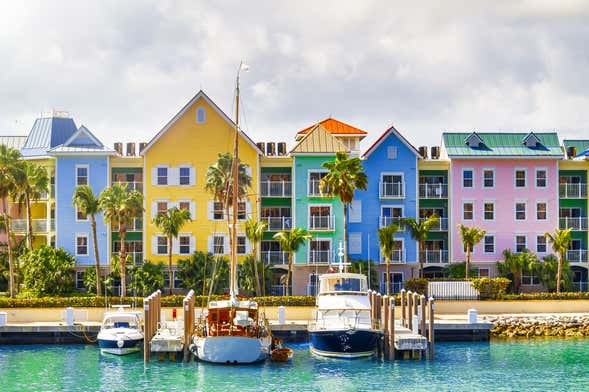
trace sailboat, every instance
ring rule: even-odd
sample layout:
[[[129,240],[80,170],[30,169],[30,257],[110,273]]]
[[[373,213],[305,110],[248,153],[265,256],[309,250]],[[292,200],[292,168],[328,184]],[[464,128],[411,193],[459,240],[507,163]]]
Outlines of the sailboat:
[[[230,231],[231,238],[230,267],[230,292],[229,299],[210,301],[195,329],[190,350],[200,360],[213,363],[226,364],[244,364],[257,362],[267,359],[270,354],[272,339],[267,322],[256,301],[239,299],[238,295],[237,274],[237,224],[238,194],[237,190],[238,172],[239,107],[239,72],[248,68],[242,61],[238,70],[236,82],[236,110],[235,133],[232,173],[233,182],[232,203],[232,223]]]

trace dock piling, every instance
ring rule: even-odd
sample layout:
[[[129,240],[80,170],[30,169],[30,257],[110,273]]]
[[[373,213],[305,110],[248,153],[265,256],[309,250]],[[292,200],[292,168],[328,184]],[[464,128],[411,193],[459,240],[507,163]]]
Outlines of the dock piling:
[[[382,297],[383,317],[383,351],[385,359],[389,359],[388,355],[389,353],[389,300],[389,296],[385,295]]]
[[[194,295],[194,291],[191,289],[183,300],[184,326],[184,338],[183,359],[186,363],[190,357],[189,347],[195,323],[194,302],[195,302]]]
[[[428,313],[429,317],[428,334],[428,359],[433,360],[434,358],[434,302],[434,298],[430,296],[428,303],[429,312]]]
[[[388,339],[388,357],[391,361],[395,359],[395,344],[394,340],[395,332],[395,299],[396,298],[392,297],[388,300],[390,301],[389,306]]]
[[[407,321],[406,325],[409,330],[412,330],[412,319],[413,321],[412,312],[412,304],[413,296],[411,290],[407,291]]]
[[[406,303],[406,291],[403,287],[400,292],[401,302],[401,318],[400,320],[401,326],[405,327],[406,325],[405,313]]]

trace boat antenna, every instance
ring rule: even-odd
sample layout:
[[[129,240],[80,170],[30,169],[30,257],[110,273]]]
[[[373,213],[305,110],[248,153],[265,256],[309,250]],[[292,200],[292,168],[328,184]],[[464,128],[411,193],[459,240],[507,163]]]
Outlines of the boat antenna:
[[[340,273],[344,272],[344,261],[343,263],[344,251],[342,241],[339,242],[338,253],[338,265],[339,271]]]

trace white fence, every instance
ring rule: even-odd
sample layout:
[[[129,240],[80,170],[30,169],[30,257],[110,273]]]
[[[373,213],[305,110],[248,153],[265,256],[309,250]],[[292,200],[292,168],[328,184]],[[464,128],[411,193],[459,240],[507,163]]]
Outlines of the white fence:
[[[474,288],[471,282],[465,281],[434,281],[428,283],[428,295],[435,298],[436,300],[440,299],[453,300],[474,300],[479,299],[480,294],[479,291]]]

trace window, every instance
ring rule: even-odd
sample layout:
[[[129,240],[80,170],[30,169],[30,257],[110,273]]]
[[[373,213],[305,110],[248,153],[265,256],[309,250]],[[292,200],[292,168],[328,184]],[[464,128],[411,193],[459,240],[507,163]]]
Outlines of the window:
[[[484,253],[495,253],[495,239],[494,235],[490,234],[488,234],[484,236]]]
[[[168,183],[168,168],[166,167],[158,167],[157,170],[157,185],[167,185]]]
[[[237,239],[237,254],[242,255],[246,254],[247,252],[246,241],[246,237],[244,236],[238,236]]]
[[[381,174],[381,182],[380,197],[404,197],[404,179],[403,174]]]
[[[77,234],[76,237],[76,255],[79,256],[88,256],[88,235],[86,234]]]
[[[309,242],[309,263],[317,263],[326,264],[331,262],[331,241],[327,239],[324,240],[320,239],[314,239]]]
[[[197,123],[201,124],[206,122],[206,112],[204,108],[203,107],[199,107],[196,112],[196,123]]]
[[[545,169],[536,169],[536,187],[539,188],[546,188],[547,186],[547,170]]]
[[[484,203],[484,220],[494,220],[494,202],[487,201],[485,202]]]
[[[188,167],[180,167],[179,170],[179,184],[182,185],[190,185],[190,173],[191,169]]]
[[[183,255],[187,255],[190,254],[190,236],[186,235],[181,235],[178,237],[179,245],[179,254]]]
[[[89,169],[88,165],[76,165],[76,184],[77,186],[82,185],[88,185],[88,179]]]
[[[546,237],[543,235],[537,235],[536,246],[536,252],[540,253],[544,253],[547,252],[547,246]]]
[[[83,214],[83,212],[78,208],[80,207],[76,206],[76,221],[88,221],[88,215]]]
[[[168,242],[166,237],[164,236],[157,236],[157,254],[160,255],[164,255],[168,254]]]
[[[396,224],[398,226],[400,231],[404,230],[404,225],[401,224],[401,220],[404,216],[403,207],[382,206],[381,209],[380,222],[380,226],[383,227],[388,226],[392,224]]]
[[[526,170],[524,169],[516,169],[515,172],[515,187],[518,188],[525,188],[526,186]]]
[[[213,238],[213,254],[218,255],[224,254],[224,247],[225,237],[221,235],[214,235]]]
[[[397,159],[397,147],[393,146],[389,146],[387,149],[387,158],[390,159]]]
[[[516,202],[515,207],[515,219],[518,220],[526,220],[526,203],[524,202]]]
[[[168,203],[165,201],[159,201],[158,203],[157,201],[157,206],[156,215],[162,214],[166,214],[168,209]]]
[[[521,284],[524,285],[537,285],[541,284],[539,278],[532,273],[526,270],[522,271],[521,280]]]
[[[319,206],[309,206],[309,229],[314,230],[326,230],[333,229],[331,211],[331,205],[323,205]]]
[[[247,219],[246,206],[246,202],[238,202],[238,209],[237,214],[238,214],[237,218],[240,220],[244,220]]]
[[[462,180],[463,188],[473,188],[473,170],[471,169],[463,169],[462,176]]]
[[[536,205],[536,219],[539,220],[547,220],[547,203],[545,202],[537,202]]]
[[[327,189],[321,189],[321,179],[327,175],[327,171],[311,171],[308,175],[308,196],[320,196],[328,193]]]
[[[486,188],[494,188],[495,175],[495,171],[492,169],[483,169],[483,187]]]
[[[474,218],[474,203],[472,202],[463,202],[463,220],[473,220]]]
[[[181,210],[185,210],[190,211],[190,202],[186,201],[179,201],[178,205],[178,209]],[[191,218],[193,218],[192,216]]]
[[[490,277],[490,272],[489,268],[479,268],[478,271],[478,276],[482,278],[483,277]]]
[[[527,249],[527,240],[525,235],[516,235],[515,238],[515,247],[516,247],[515,251],[516,253],[520,253]]]
[[[85,271],[76,271],[76,289],[80,290],[85,288],[84,281],[84,279]]]
[[[216,220],[223,220],[224,218],[224,212],[223,203],[221,202],[214,202],[213,205],[213,219]]]

